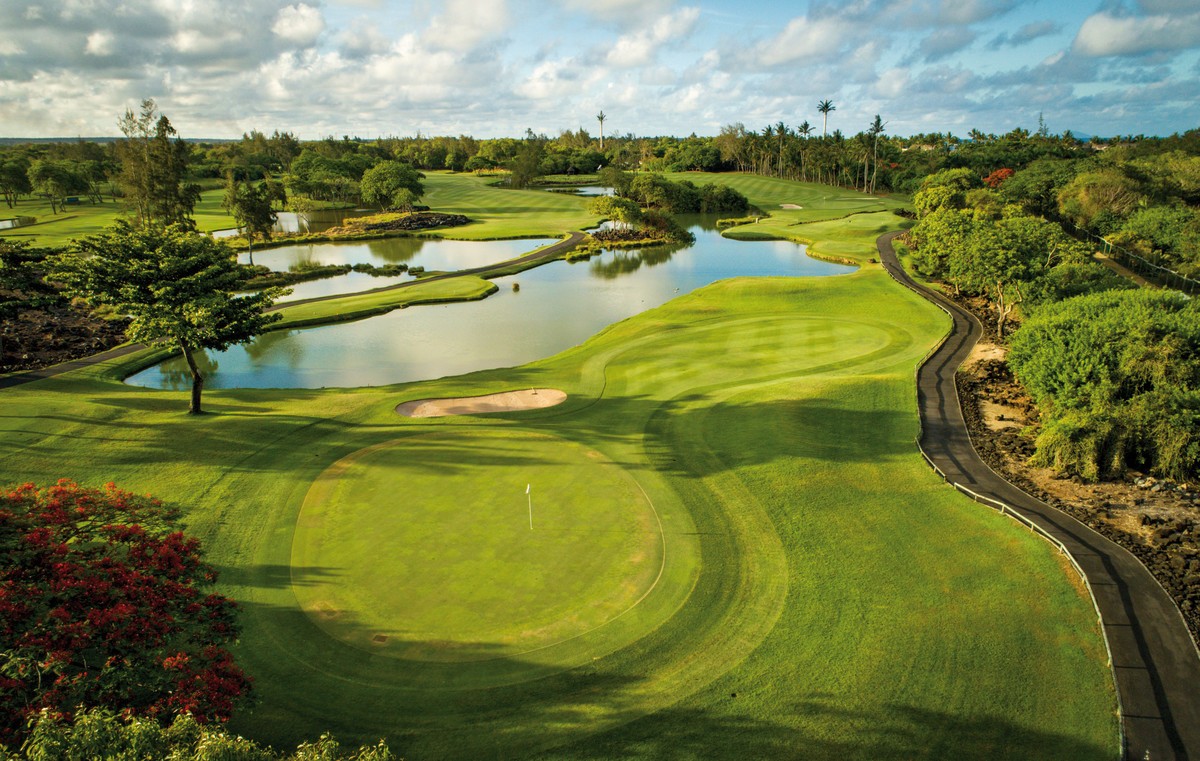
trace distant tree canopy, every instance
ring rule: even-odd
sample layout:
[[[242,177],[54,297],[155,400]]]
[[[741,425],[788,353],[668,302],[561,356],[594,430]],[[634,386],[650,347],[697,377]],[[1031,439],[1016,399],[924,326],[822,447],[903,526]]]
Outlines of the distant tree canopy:
[[[1182,295],[1166,291],[1122,290],[1091,294],[1041,306],[1013,337],[1009,364],[1043,410],[1043,427],[1037,439],[1036,461],[1091,480],[1119,476],[1129,467],[1185,481],[1200,476],[1200,304]]]

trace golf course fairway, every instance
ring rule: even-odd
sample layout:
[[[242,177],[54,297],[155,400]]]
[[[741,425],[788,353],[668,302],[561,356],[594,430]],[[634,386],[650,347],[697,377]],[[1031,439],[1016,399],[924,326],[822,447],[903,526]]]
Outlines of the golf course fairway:
[[[180,507],[220,575],[219,589],[241,603],[243,632],[234,656],[255,679],[256,703],[233,718],[231,730],[285,748],[330,731],[346,745],[386,737],[396,755],[412,760],[501,758],[1114,759],[1119,756],[1116,700],[1095,613],[1076,576],[1045,541],[942,484],[917,453],[914,369],[949,327],[945,314],[893,282],[871,259],[876,236],[902,222],[886,212],[825,222],[775,220],[746,233],[787,235],[862,264],[854,274],[824,278],[743,278],[719,282],[610,327],[576,348],[531,364],[420,383],[362,389],[209,391],[204,417],[187,416],[185,395],[122,385],[122,365],[111,364],[6,390],[0,397],[0,468],[7,480],[49,483],[60,477],[151,493]],[[396,415],[396,405],[412,400],[474,396],[525,388],[560,389],[566,402],[540,410],[416,419]]]

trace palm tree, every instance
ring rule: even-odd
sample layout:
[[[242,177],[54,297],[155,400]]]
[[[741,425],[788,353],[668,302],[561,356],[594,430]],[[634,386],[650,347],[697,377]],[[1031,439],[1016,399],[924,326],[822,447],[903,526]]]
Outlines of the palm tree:
[[[805,154],[805,145],[807,138],[811,136],[813,129],[806,119],[796,129],[797,134],[804,138],[805,142],[801,144],[800,152],[801,166],[801,177],[802,181],[807,181]]]
[[[604,148],[604,143],[603,126],[606,116],[602,109],[597,117],[600,127],[600,151],[603,152]]]
[[[784,147],[786,139],[790,136],[790,129],[781,121],[776,124],[776,134],[779,139],[777,169],[777,176],[782,177],[784,168]]]
[[[887,123],[882,121],[880,115],[876,114],[874,121],[868,130],[868,134],[873,138],[872,156],[873,166],[870,184],[870,192],[874,194],[878,163],[878,157],[877,153],[879,136],[883,133]]]
[[[772,125],[767,125],[763,131],[763,140],[762,163],[757,171],[761,174],[770,174],[771,141],[774,136],[774,130]]]
[[[836,108],[831,100],[821,100],[818,105],[818,111],[824,115],[822,138],[826,137],[828,115],[831,111],[836,110]]]

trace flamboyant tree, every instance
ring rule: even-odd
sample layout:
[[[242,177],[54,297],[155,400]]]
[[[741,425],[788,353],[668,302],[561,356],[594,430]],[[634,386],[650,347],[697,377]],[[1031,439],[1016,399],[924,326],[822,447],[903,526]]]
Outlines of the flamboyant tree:
[[[216,580],[213,569],[202,561],[199,542],[179,531],[178,512],[151,498],[120,490],[111,483],[102,488],[86,488],[65,480],[44,489],[29,483],[0,493],[0,609],[0,743],[19,735],[30,717],[44,709],[66,716],[81,707],[101,707],[164,720],[186,712],[201,721],[225,721],[251,684],[225,648],[237,637],[236,605],[225,597],[204,591]]]
[[[205,349],[221,350],[257,336],[280,316],[264,312],[283,291],[275,288],[248,295],[235,295],[244,277],[227,245],[181,225],[137,227],[123,221],[101,234],[86,237],[75,243],[75,250],[57,260],[52,275],[65,284],[65,292],[97,306],[107,306],[131,318],[125,334],[133,341],[178,347],[186,361],[193,381],[189,413],[200,414],[204,379],[193,353]]]

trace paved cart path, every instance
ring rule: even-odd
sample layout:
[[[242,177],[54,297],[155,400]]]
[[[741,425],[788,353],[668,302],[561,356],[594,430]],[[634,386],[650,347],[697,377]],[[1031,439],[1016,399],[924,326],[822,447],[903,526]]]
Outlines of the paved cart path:
[[[985,497],[1004,502],[1063,543],[1084,571],[1093,590],[1112,653],[1114,673],[1122,709],[1127,758],[1133,760],[1200,759],[1200,656],[1177,606],[1144,565],[1127,550],[1064,513],[1023,492],[996,474],[974,451],[961,411],[954,376],[983,332],[977,320],[948,299],[914,282],[899,264],[892,243],[898,232],[879,237],[877,244],[883,266],[898,281],[946,310],[953,319],[953,330],[917,372],[918,402],[922,425],[921,448],[950,483],[957,483]]]

